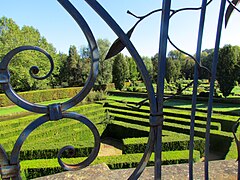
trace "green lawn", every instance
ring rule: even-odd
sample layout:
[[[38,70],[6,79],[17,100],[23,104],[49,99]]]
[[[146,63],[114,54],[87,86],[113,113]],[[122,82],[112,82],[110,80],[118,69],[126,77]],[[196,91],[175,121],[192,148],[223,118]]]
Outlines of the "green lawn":
[[[111,100],[115,100],[129,102],[139,102],[145,99],[143,98],[129,97],[115,96],[110,96],[106,99]]]
[[[15,106],[4,107],[0,107],[0,117],[3,116],[9,116],[21,113],[25,113],[28,112],[28,111],[18,106],[14,105]],[[64,102],[70,99],[68,97],[67,99],[63,99],[48,101],[40,103],[37,104],[46,105],[55,103],[59,103]]]
[[[240,105],[238,104],[220,103],[213,103],[213,111],[222,112],[231,112],[233,111],[240,114]],[[164,105],[169,106],[183,108],[191,108],[192,104],[191,100],[172,99],[171,99],[164,102]],[[127,97],[115,96],[110,96],[109,95],[108,100],[115,100],[127,102],[139,102],[143,100],[144,98]],[[207,102],[198,102],[197,105],[197,109],[202,110],[207,110],[208,104]]]
[[[223,112],[228,112],[232,111],[239,112],[240,115],[240,105],[236,104],[216,103],[213,103],[213,109],[214,111]],[[11,106],[9,107],[1,107],[0,110],[0,117],[10,116],[29,112],[17,106]],[[191,108],[191,100],[184,100],[176,99],[172,99],[167,101],[166,102],[165,100],[164,105],[168,106],[184,108]],[[108,100],[115,100],[127,102],[139,102],[143,100],[144,100],[144,98],[128,97],[114,96],[110,96],[109,95]],[[40,103],[38,104],[46,105],[56,103],[61,103],[66,101],[70,99],[68,98],[66,99],[62,99],[50,101],[48,101]],[[197,105],[197,109],[206,110],[207,110],[207,102],[198,102]]]

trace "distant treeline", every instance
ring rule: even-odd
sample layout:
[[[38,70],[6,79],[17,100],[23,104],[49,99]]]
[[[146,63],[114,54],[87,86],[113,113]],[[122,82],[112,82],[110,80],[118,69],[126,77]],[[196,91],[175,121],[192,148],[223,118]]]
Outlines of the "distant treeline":
[[[52,74],[49,78],[42,80],[36,80],[29,75],[29,71],[32,66],[38,66],[40,70],[37,76],[43,76],[47,74],[50,68],[50,64],[47,58],[41,53],[34,51],[25,51],[18,54],[13,58],[10,64],[11,84],[16,91],[25,91],[51,88],[83,86],[87,80],[91,67],[91,59],[89,49],[87,46],[82,46],[78,49],[73,45],[69,47],[69,53],[65,54],[57,51],[56,48],[43,37],[38,30],[31,26],[24,26],[21,28],[11,19],[4,17],[0,18],[0,57],[1,59],[11,50],[17,47],[25,45],[39,46],[50,54],[54,60],[54,70]],[[129,57],[119,54],[112,58],[105,60],[106,55],[111,45],[107,39],[98,39],[97,42],[100,54],[99,67],[99,72],[96,85],[103,85],[109,83],[114,82],[117,89],[122,89],[125,81],[133,82],[143,80],[132,57]],[[219,60],[217,78],[220,89],[224,96],[228,96],[234,86],[239,81],[240,47],[236,46],[226,45],[219,51]],[[166,71],[166,81],[169,83],[174,83],[179,79],[192,79],[193,77],[195,63],[193,59],[176,50],[172,50],[167,54]],[[214,49],[207,49],[202,51],[201,56],[201,65],[207,68],[199,68],[199,75],[200,79],[211,79],[211,69]],[[158,53],[152,57],[142,57],[152,81],[156,81],[157,73]]]

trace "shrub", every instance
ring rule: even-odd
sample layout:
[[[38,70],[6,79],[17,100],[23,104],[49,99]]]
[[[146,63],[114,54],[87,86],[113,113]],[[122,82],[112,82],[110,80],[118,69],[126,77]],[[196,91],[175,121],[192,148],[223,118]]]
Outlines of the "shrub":
[[[90,103],[91,102],[97,101],[104,100],[107,98],[107,93],[103,91],[91,91],[88,95],[87,94],[86,101]]]
[[[21,164],[22,169],[28,179],[44,176],[57,173],[64,171],[63,170],[59,165],[56,159],[43,159],[39,160],[27,161],[22,161]],[[104,157],[98,157],[94,160],[93,164],[97,164],[106,163],[110,169],[132,168],[136,167],[139,163],[141,159],[143,154],[129,154],[125,155],[114,156]],[[186,163],[188,162],[189,153],[188,149],[183,151],[175,151],[163,152],[162,157],[162,164],[165,165],[173,164]],[[63,159],[64,162],[78,163],[83,161],[83,158],[76,158],[72,159]],[[200,158],[199,153],[198,151],[194,151],[193,158],[194,156],[194,162],[198,162]],[[153,154],[150,159],[148,163],[148,166],[154,165],[154,154]]]
[[[30,102],[35,103],[46,101],[68,98],[72,97],[79,93],[82,88],[83,87],[75,87],[73,88],[63,88],[53,89],[43,90],[33,91],[23,92],[17,93],[24,99],[25,99]],[[14,105],[7,97],[5,94],[0,94],[0,107],[11,106],[9,105]]]

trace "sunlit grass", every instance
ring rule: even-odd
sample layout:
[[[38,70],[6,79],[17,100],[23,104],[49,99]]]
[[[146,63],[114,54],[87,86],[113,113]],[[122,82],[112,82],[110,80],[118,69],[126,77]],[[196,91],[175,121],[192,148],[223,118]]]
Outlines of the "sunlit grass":
[[[2,116],[6,116],[10,115],[8,116],[15,114],[28,112],[28,111],[16,105],[13,106],[3,107],[0,108],[0,117]],[[64,102],[70,99],[68,98],[64,99],[61,99],[57,100],[47,101],[39,103],[36,104],[46,105],[51,104]]]

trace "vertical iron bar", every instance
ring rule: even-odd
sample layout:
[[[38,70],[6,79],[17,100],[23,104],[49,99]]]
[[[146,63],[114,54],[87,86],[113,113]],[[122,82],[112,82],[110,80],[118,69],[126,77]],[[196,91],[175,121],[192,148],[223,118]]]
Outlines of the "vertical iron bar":
[[[198,64],[195,64],[194,71],[194,83],[193,87],[192,104],[191,116],[190,131],[190,135],[189,154],[189,179],[192,180],[193,178],[193,159],[194,141],[194,129],[195,117],[196,109],[197,95],[198,81],[199,71],[198,73],[199,68]],[[200,18],[199,27],[198,38],[196,55],[196,59],[199,63],[200,65],[201,52],[202,42],[204,26],[205,19],[206,9],[207,0],[203,0],[202,2],[202,6]]]
[[[170,9],[171,5],[171,0],[163,0],[162,7],[163,11],[162,12],[161,22],[160,33],[160,41],[159,46],[158,61],[158,65],[157,86],[157,109],[159,114],[163,114],[163,110],[164,90],[164,81],[165,73],[166,59],[167,45],[167,41],[169,26]],[[155,179],[159,179],[161,178],[161,174],[162,148],[162,125],[164,124],[162,124],[156,128],[156,132],[155,155]]]
[[[208,104],[207,119],[206,134],[205,153],[205,179],[209,179],[209,169],[208,165],[209,157],[209,153],[210,135],[210,128],[211,122],[212,108],[213,98],[214,88],[214,84],[216,77],[217,65],[218,61],[218,57],[220,42],[220,40],[222,29],[223,20],[225,7],[226,3],[226,0],[222,0],[221,3],[219,15],[217,31],[216,38],[214,53],[214,56],[212,66],[212,75],[210,84],[210,88]]]

